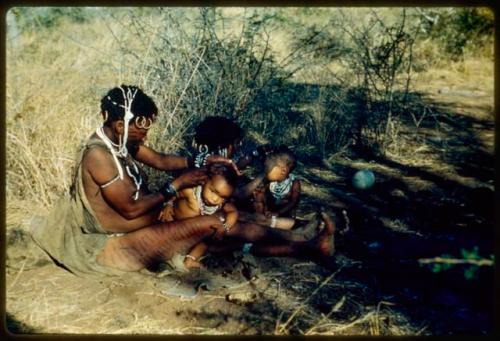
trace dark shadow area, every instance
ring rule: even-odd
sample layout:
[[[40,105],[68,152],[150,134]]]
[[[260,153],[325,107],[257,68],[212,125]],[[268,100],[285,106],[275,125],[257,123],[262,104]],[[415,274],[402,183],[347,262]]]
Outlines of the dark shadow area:
[[[275,123],[272,143],[285,143],[296,147],[304,162],[319,163],[321,158],[338,151],[341,146],[352,145],[347,149],[359,157],[371,158],[383,155],[380,151],[380,142],[363,135],[366,129],[377,131],[384,127],[389,104],[382,102],[372,102],[367,106],[363,88],[342,88],[338,86],[297,83],[273,80],[268,87],[262,89],[249,105],[247,109],[257,121],[261,115],[265,115],[271,123]],[[436,147],[434,153],[446,164],[453,166],[458,175],[475,178],[485,183],[494,178],[494,156],[483,143],[477,134],[482,131],[491,131],[494,127],[493,120],[460,114],[450,104],[433,101],[424,94],[416,92],[410,93],[395,92],[394,98],[399,100],[394,102],[392,109],[393,118],[397,119],[405,126],[402,134],[413,135],[415,140]],[[422,169],[391,164],[413,174],[448,187],[456,186],[457,182],[448,178],[443,174],[434,174]],[[414,112],[416,119],[423,118],[417,125],[409,112]],[[461,111],[473,108],[469,105],[463,105]],[[303,153],[299,147],[310,147]],[[314,105],[323,105],[319,111]],[[257,128],[254,123],[249,128]]]
[[[15,334],[32,334],[36,333],[36,330],[32,327],[24,323],[19,321],[13,317],[10,313],[6,312],[6,327],[8,332]]]
[[[363,295],[373,302],[391,297],[401,311],[417,321],[425,321],[434,334],[484,334],[493,329],[493,271],[491,267],[480,267],[472,278],[465,278],[466,266],[456,266],[434,274],[431,266],[419,266],[418,259],[449,255],[460,258],[462,251],[477,247],[482,256],[493,254],[494,191],[489,188],[495,176],[494,157],[491,146],[486,144],[479,134],[493,131],[495,122],[472,112],[477,109],[488,111],[488,106],[475,106],[433,101],[421,93],[409,93],[406,99],[406,108],[411,108],[414,113],[427,112],[417,126],[409,113],[403,108],[394,108],[394,115],[403,125],[402,136],[416,144],[429,146],[428,151],[436,161],[453,169],[455,175],[402,163],[389,158],[382,153],[377,143],[358,145],[364,124],[379,120],[386,106],[382,103],[371,107],[374,112],[367,112],[364,104],[359,101],[361,90],[317,85],[286,83],[286,87],[275,94],[269,93],[254,105],[265,102],[264,112],[271,111],[281,122],[283,133],[277,134],[276,140],[294,147],[301,163],[300,176],[314,188],[320,188],[336,200],[325,201],[323,195],[312,193],[302,196],[300,207],[306,212],[323,208],[333,212],[339,212],[338,204],[345,204],[348,208],[351,226],[350,234],[336,238],[338,252],[361,262],[360,268],[345,269],[341,275],[363,284],[370,291]],[[358,168],[333,163],[329,168],[323,161],[343,143],[351,145],[344,153],[352,160],[361,160],[389,168],[392,172],[376,173],[376,184],[367,191],[356,190],[349,181]],[[315,137],[297,134],[287,140],[296,131],[310,130],[312,135],[319,132],[317,125],[335,124],[339,126],[332,129],[330,138],[335,140],[344,128],[351,136],[342,141],[327,141],[321,150]],[[327,168],[345,181],[332,182],[305,170],[311,167]],[[314,126],[314,117],[310,108],[315,101],[320,101],[325,107],[324,117]],[[342,96],[344,111],[352,115],[350,119],[328,117],[342,114],[328,97]],[[421,190],[414,184],[412,178],[430,183]],[[387,221],[400,222],[403,228],[387,226]]]

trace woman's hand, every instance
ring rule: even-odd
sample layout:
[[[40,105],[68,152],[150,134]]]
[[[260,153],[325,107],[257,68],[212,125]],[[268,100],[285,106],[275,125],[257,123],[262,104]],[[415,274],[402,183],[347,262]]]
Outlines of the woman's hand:
[[[207,181],[208,177],[203,169],[196,169],[190,170],[185,172],[178,177],[172,181],[172,184],[175,188],[178,191],[185,188],[194,187],[202,184]]]
[[[223,157],[219,155],[209,155],[206,160],[206,164],[214,163],[218,162],[223,163],[233,168],[238,176],[242,174],[241,173],[238,168],[236,164],[233,161],[233,160]]]

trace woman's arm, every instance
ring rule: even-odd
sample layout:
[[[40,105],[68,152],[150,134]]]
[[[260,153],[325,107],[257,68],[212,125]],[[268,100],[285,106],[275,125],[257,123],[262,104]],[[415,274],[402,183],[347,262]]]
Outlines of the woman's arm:
[[[140,145],[134,157],[136,160],[156,169],[167,171],[181,170],[189,167],[189,162],[188,158],[174,155],[169,155],[158,152],[144,145]]]
[[[128,175],[124,174],[123,178],[110,183],[110,180],[117,176],[117,170],[116,165],[110,154],[106,151],[100,148],[94,148],[87,152],[82,162],[84,169],[91,177],[96,184],[101,187],[101,193],[105,201],[119,214],[127,220],[131,220],[146,214],[152,210],[157,208],[164,200],[168,199],[162,193],[144,194],[134,199],[137,189],[135,185]],[[110,185],[102,186],[109,183]]]
[[[118,212],[122,216],[128,220],[134,219],[150,212],[151,210],[156,209],[165,201],[175,196],[175,192],[187,187],[191,187],[205,182],[207,178],[206,174],[200,170],[192,170],[179,176],[170,183],[165,184],[158,193],[139,195],[136,200],[134,197],[137,190],[136,186],[127,174],[121,179],[112,183],[108,186],[101,188],[101,192],[106,202]],[[117,175],[116,166],[111,156],[108,152],[99,148],[94,148],[85,155],[83,162],[85,171],[88,171],[93,180],[97,185],[101,186],[107,183]]]

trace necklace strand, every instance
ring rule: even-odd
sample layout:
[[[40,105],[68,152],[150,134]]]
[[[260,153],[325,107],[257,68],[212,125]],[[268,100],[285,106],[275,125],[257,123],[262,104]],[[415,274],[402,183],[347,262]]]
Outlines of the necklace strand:
[[[127,156],[122,154],[122,150],[116,151],[112,146],[121,147],[112,142],[104,132],[102,125],[101,127],[96,130],[96,134],[101,138],[108,148],[112,155],[118,170],[119,176],[122,181],[123,179],[123,168],[121,164],[118,159],[118,157],[123,158]],[[141,186],[143,181],[137,166],[133,160],[132,161],[133,166],[137,177],[133,174],[128,165],[124,166],[128,175],[132,178],[136,187],[136,191],[134,194],[134,200],[138,199]]]

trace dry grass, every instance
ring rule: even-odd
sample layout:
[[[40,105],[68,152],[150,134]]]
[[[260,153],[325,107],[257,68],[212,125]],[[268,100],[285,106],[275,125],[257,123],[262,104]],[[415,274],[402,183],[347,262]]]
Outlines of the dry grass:
[[[12,225],[22,217],[39,208],[48,209],[61,194],[69,188],[78,147],[99,125],[99,104],[101,96],[111,87],[122,83],[137,84],[137,71],[142,65],[129,65],[130,61],[120,57],[119,43],[124,39],[129,46],[139,45],[137,41],[131,41],[126,37],[116,36],[110,32],[119,31],[119,23],[100,21],[77,25],[68,23],[63,21],[62,26],[49,33],[42,30],[28,35],[20,35],[16,50],[8,45],[7,54],[7,83],[6,94],[7,104],[6,127],[7,142],[6,146],[7,217],[8,225]]]
[[[38,31],[28,35],[21,35],[17,49],[7,44],[6,131],[6,167],[7,229],[9,233],[17,229],[26,230],[28,219],[35,214],[43,214],[54,205],[55,200],[69,188],[77,148],[99,124],[99,100],[110,87],[123,83],[140,85],[147,92],[176,93],[189,85],[188,79],[175,72],[172,78],[161,82],[152,82],[147,70],[158,23],[151,17],[146,17],[151,30],[142,41],[122,26],[127,24],[118,20],[99,20],[78,25],[65,22],[53,32]],[[7,309],[16,318],[44,333],[174,334],[226,334],[238,331],[237,327],[215,328],[209,323],[178,319],[171,315],[171,305],[180,303],[175,299],[140,293],[158,291],[151,281],[126,280],[127,286],[112,281],[101,283],[79,279],[51,265],[32,269],[36,261],[26,256],[11,259],[6,277]],[[404,335],[424,333],[388,302],[382,301],[370,306],[364,304],[361,284],[319,275],[308,263],[300,263],[286,276],[268,274],[269,285],[262,298],[275,303],[278,311],[270,317],[275,324],[274,334],[337,335]],[[466,84],[470,89],[483,91],[490,97],[493,91],[493,62],[489,59],[475,59],[433,69],[417,76],[417,89],[428,92],[453,84]],[[474,187],[478,182],[460,176],[449,166],[444,165],[426,144],[401,136],[395,127],[395,138],[387,153],[392,159],[411,166],[426,167],[433,172],[446,175],[465,186]],[[161,125],[154,127],[149,137],[150,144],[165,152],[176,152],[184,148],[185,112],[175,116],[180,98],[176,96],[161,96],[155,99],[164,116]],[[331,161],[354,168],[371,168],[385,176],[403,179],[413,191],[429,188],[430,184],[423,180],[402,175],[390,168],[338,158]],[[329,72],[312,67],[298,75],[297,81],[319,84],[332,84],[337,74],[340,78],[346,77],[341,65],[331,63]],[[270,41],[277,56],[286,56],[291,32],[277,32]],[[303,193],[327,203],[332,198],[328,190],[304,181]],[[323,313],[310,304],[325,289],[330,290],[331,306],[329,312]],[[322,178],[328,183],[347,180],[329,171],[310,169],[311,174]],[[405,232],[410,228],[402,221],[387,221],[387,227]],[[122,53],[120,46],[133,47],[143,62]],[[220,297],[211,297],[209,306],[205,297],[200,300],[210,308],[219,309]],[[262,143],[269,142],[261,132],[250,132],[250,136]],[[422,46],[422,54],[433,55],[432,45]],[[9,245],[10,252],[17,247],[20,251],[25,245]],[[140,303],[141,309],[134,313],[131,307]],[[340,263],[347,264],[351,260],[339,258]]]

